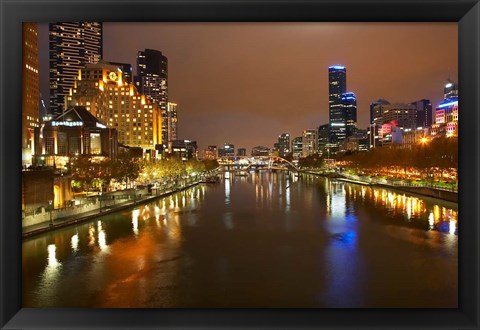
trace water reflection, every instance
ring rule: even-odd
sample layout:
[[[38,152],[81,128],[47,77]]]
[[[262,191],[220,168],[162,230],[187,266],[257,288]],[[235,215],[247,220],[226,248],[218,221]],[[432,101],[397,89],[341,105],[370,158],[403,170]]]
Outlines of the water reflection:
[[[330,198],[326,200],[327,210],[333,217],[337,212],[340,217],[344,206],[340,198],[334,199],[338,195],[339,187],[343,185],[349,188],[343,190],[346,199],[355,203],[357,195],[364,205],[371,205],[387,211],[387,214],[390,218],[403,217],[406,222],[419,225],[425,221],[425,229],[435,230],[456,235],[458,224],[458,210],[442,206],[436,203],[438,200],[413,196],[409,196],[403,193],[399,193],[375,187],[367,187],[348,183],[340,184],[335,182],[328,186],[330,190],[328,195]],[[331,204],[336,201],[335,205]]]
[[[106,234],[104,230],[103,229],[101,220],[100,222],[99,220],[97,224],[98,234],[98,243],[100,248],[102,252],[108,252],[108,247],[106,241]]]
[[[79,238],[78,233],[74,235],[73,235],[71,239],[71,246],[74,253],[77,252],[78,248]]]
[[[231,186],[230,178],[230,174],[231,173],[227,172],[225,174],[225,204],[228,205],[230,204],[230,184]]]
[[[132,211],[132,215],[133,233],[136,235],[134,236],[138,236],[139,231],[138,228],[138,219],[140,211],[139,209],[135,209]]]
[[[126,211],[104,216],[94,221],[62,229],[24,241],[24,307],[161,307],[381,307],[385,304],[400,304],[428,307],[455,307],[457,291],[456,257],[458,212],[456,207],[438,200],[411,196],[374,187],[363,186],[318,177],[283,173],[251,172],[249,177],[231,177],[220,184],[199,186]],[[408,299],[401,295],[408,291]]]

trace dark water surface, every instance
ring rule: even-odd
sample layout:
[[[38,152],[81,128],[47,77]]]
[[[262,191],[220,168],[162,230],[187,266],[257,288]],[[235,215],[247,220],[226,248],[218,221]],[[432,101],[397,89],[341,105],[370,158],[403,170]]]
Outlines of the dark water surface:
[[[401,193],[306,175],[298,178],[286,173],[259,172],[242,177],[231,174],[218,185],[201,185],[137,208],[101,217],[88,223],[61,229],[26,240],[23,244],[23,306],[28,307],[303,307],[458,307],[457,223],[458,217],[457,205],[439,200],[405,195]]]

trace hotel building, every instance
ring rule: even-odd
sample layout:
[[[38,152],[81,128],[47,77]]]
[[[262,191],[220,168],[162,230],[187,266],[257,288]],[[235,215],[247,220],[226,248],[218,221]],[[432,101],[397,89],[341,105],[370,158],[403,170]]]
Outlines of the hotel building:
[[[109,127],[118,129],[118,142],[133,147],[139,147],[145,150],[156,150],[155,157],[160,157],[160,149],[156,147],[162,143],[160,111],[155,103],[137,91],[136,87],[123,81],[122,71],[118,66],[107,63],[101,62],[96,64],[87,64],[84,69],[79,70],[77,78],[67,97],[66,107],[83,106],[96,117]]]

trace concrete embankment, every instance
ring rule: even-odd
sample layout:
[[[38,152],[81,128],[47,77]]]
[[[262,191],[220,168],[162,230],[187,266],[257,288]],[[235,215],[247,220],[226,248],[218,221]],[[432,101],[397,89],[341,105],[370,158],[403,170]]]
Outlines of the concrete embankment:
[[[190,188],[197,185],[200,182],[195,182],[184,187],[153,196],[148,196],[140,198],[134,201],[131,201],[102,209],[102,211],[96,210],[73,216],[57,219],[50,224],[50,222],[45,222],[22,228],[22,238],[24,239],[28,238],[53,230],[89,221],[96,218],[109,214],[117,212],[140,205],[146,204],[153,201]]]

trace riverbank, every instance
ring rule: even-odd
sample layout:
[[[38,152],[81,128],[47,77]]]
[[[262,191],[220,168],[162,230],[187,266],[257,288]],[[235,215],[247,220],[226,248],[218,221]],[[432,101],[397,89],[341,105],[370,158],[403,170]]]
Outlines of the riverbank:
[[[103,208],[99,211],[98,209],[80,214],[57,219],[53,220],[51,225],[49,220],[48,221],[22,228],[22,239],[26,239],[46,232],[51,231],[68,226],[70,226],[92,220],[101,216],[121,211],[130,208],[134,206],[146,204],[150,202],[190,188],[199,184],[200,182],[198,181],[179,188],[164,192],[158,195],[140,197],[133,201],[130,201]]]
[[[352,179],[338,174],[326,173],[328,174],[309,171],[302,171],[303,173],[327,177],[336,179],[342,181],[357,184],[369,186],[374,186],[378,187],[392,190],[397,192],[406,193],[429,197],[444,200],[449,202],[458,203],[458,192],[451,191],[440,189],[433,187],[420,187],[410,186],[392,185],[384,183],[379,183],[366,181],[359,179]]]

